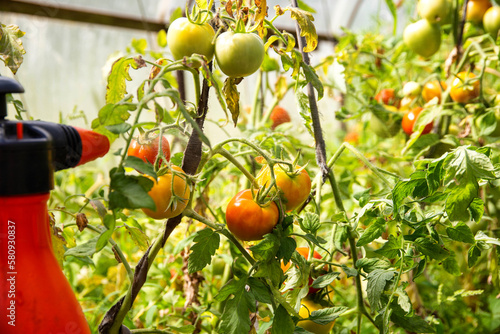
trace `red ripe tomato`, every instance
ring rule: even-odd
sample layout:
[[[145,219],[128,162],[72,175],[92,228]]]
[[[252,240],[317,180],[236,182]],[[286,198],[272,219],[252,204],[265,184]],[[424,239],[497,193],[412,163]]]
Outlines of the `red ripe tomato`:
[[[467,103],[474,99],[478,97],[480,92],[480,85],[478,80],[468,81],[477,77],[474,74],[469,72],[461,72],[456,75],[456,78],[452,81],[452,86],[450,91],[450,95],[453,101],[461,103]]]
[[[227,227],[231,233],[241,240],[246,241],[258,240],[262,239],[265,234],[271,233],[278,221],[279,217],[279,211],[277,206],[274,202],[270,202],[265,205],[261,206],[254,200],[250,189],[240,191],[240,192],[230,200],[226,210],[226,219]]]
[[[306,259],[308,259],[309,253],[309,248],[307,247],[298,247],[297,246],[296,251],[300,254]],[[311,286],[314,280],[310,277],[309,278],[309,294],[317,293],[320,290],[316,288],[312,288]],[[285,265],[282,261],[281,265],[281,268],[284,273],[289,269],[291,265],[291,261],[286,264]],[[322,259],[322,256],[316,251],[314,251],[313,256],[316,259]],[[329,266],[325,266],[325,270],[327,270]]]
[[[399,106],[399,100],[396,96],[394,89],[388,88],[387,89],[383,89],[375,96],[375,100],[380,103],[382,104],[389,105],[397,107]]]
[[[443,81],[440,82],[436,80],[428,82],[424,85],[422,92],[422,96],[425,101],[428,102],[437,96],[438,100],[438,104],[441,100],[441,95],[443,91],[447,89],[447,84]]]
[[[274,107],[270,115],[270,118],[272,122],[272,124],[271,128],[274,130],[277,126],[282,124],[284,123],[291,122],[291,120],[290,116],[287,111],[283,108],[279,106],[275,106],[277,107]]]
[[[155,137],[155,138],[146,142],[142,142],[142,139],[137,139],[139,140],[132,139],[127,153],[129,156],[133,156],[137,157],[141,159],[145,162],[150,162],[148,163],[154,164],[158,155],[159,147],[159,137]],[[168,141],[166,137],[162,137],[162,151],[163,155],[167,161],[170,161],[170,146]]]
[[[158,181],[154,183],[153,188],[148,193],[155,203],[156,207],[156,210],[152,210],[144,208],[142,209],[145,214],[154,219],[165,219],[177,216],[183,212],[187,205],[190,197],[190,188],[186,181],[186,179],[178,175],[173,176],[171,172],[158,177]],[[172,166],[173,169],[179,172],[184,173],[180,167],[176,166]],[[154,181],[153,177],[147,176],[149,178]]]
[[[482,22],[485,12],[492,6],[489,0],[469,0],[467,7],[466,21],[467,20],[478,24]]]
[[[311,180],[306,170],[304,169],[297,173],[290,173],[288,170],[288,166],[277,164],[275,164],[273,168],[276,181],[276,185],[280,190],[282,200],[285,206],[286,211],[292,211],[301,205],[308,197],[311,190]],[[265,164],[262,168],[256,178],[257,182],[259,186],[269,186],[271,182],[271,174],[269,165]],[[296,170],[301,168],[296,166]]]
[[[402,123],[402,127],[405,132],[409,135],[411,135],[414,131],[413,127],[420,113],[423,109],[424,108],[418,107],[415,108],[409,111],[403,116]],[[433,122],[427,124],[421,134],[425,134],[430,133],[433,127]]]

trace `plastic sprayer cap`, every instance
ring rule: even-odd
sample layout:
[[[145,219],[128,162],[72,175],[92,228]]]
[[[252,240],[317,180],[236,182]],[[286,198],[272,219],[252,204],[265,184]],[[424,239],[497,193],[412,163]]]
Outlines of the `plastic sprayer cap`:
[[[108,152],[110,148],[110,144],[108,138],[101,134],[88,130],[76,127],[74,127],[77,131],[81,137],[82,149],[81,157],[78,165],[84,164],[88,162],[104,156]]]

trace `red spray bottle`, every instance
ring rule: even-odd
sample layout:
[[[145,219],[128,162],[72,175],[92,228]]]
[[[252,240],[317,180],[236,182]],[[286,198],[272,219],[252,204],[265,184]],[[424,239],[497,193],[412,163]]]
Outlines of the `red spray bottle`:
[[[106,137],[90,131],[59,124],[37,121],[9,121],[5,119],[7,115],[6,93],[20,93],[25,90],[14,80],[0,76],[0,334],[89,334],[90,330],[80,306],[52,251],[47,205],[50,190],[53,189],[53,177],[54,171],[71,168],[103,156],[109,149],[109,142]]]

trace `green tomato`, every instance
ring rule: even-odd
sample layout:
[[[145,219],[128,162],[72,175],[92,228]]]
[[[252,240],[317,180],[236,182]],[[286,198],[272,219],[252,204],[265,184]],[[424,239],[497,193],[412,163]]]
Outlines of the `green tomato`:
[[[199,54],[205,56],[209,62],[212,60],[214,53],[214,49],[213,40],[215,36],[215,32],[211,26],[207,23],[201,24],[192,23],[184,16],[173,21],[168,28],[167,37],[167,44],[175,60],[179,60],[185,57],[189,57],[195,54]]]
[[[490,7],[486,12],[483,17],[483,25],[485,30],[496,38],[500,29],[500,7],[498,6],[493,6],[495,7]]]
[[[262,40],[258,35],[251,33],[234,33],[231,31],[227,31],[217,37],[215,45],[215,55],[218,65],[223,73],[230,77],[245,77],[250,75],[257,71],[263,62],[265,52],[264,49],[264,44]]]
[[[430,23],[427,19],[422,19],[407,26],[404,31],[403,36],[404,42],[408,47],[410,49],[421,56],[426,58],[431,56],[439,50],[441,42],[441,29],[439,25]]]
[[[429,22],[436,23],[441,23],[445,22],[448,17],[450,10],[450,4],[448,0],[419,0],[417,7],[418,14],[423,18],[428,20]]]

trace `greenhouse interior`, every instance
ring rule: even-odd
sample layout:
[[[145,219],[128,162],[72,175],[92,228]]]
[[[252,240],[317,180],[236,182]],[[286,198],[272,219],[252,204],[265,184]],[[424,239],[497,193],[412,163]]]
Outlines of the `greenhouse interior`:
[[[83,334],[172,333],[251,334],[500,333],[500,0],[107,0],[1,0],[0,7],[0,282],[0,334]]]

